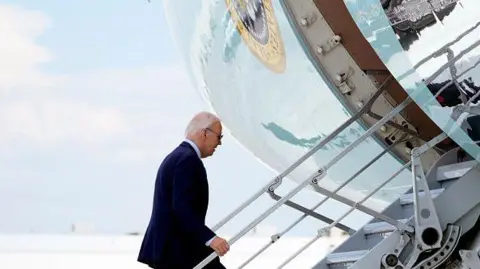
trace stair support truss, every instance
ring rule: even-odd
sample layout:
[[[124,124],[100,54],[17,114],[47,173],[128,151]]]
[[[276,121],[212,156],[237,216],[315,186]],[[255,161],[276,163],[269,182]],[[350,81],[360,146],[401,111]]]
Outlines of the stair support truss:
[[[440,247],[430,250],[430,256],[427,258],[418,262],[420,256],[424,250],[419,247],[416,236],[397,230],[393,231],[390,235],[379,243],[361,258],[354,262],[349,269],[379,268],[392,269],[400,268],[407,269],[432,269],[437,267],[451,257],[453,253],[457,248],[460,237],[473,227],[478,220],[480,213],[480,197],[477,192],[480,187],[480,171],[477,166],[467,172],[463,177],[448,188],[437,197],[433,202],[433,208],[443,208],[438,213],[438,217],[442,238]],[[462,257],[464,264],[477,262],[478,254],[467,250]],[[412,216],[406,223],[416,225],[415,216]],[[466,253],[475,254],[468,257],[466,257]],[[458,199],[460,195],[463,199]]]
[[[437,214],[429,188],[422,165],[419,158],[420,157],[418,149],[414,149],[412,152],[412,166],[413,188],[415,212],[415,238],[417,243],[417,247],[423,250],[429,250],[435,248],[439,248],[442,238],[442,231]],[[423,193],[423,195],[419,194]]]
[[[415,232],[411,233],[401,229],[397,229],[385,240],[381,242],[363,258],[352,265],[351,269],[358,269],[375,264],[381,264],[386,269],[395,269],[399,268],[410,269],[431,269],[435,268],[447,260],[453,253],[465,228],[470,229],[480,216],[480,199],[471,197],[477,195],[467,192],[466,188],[479,188],[478,180],[480,170],[476,169],[466,173],[478,173],[466,179],[448,189],[440,199],[434,201],[427,182],[419,157],[432,146],[442,141],[448,136],[442,133],[421,147],[412,149],[412,166],[414,215],[406,223],[415,226]],[[452,118],[454,122],[463,121],[460,117],[463,113],[480,115],[480,104],[472,106],[461,104],[452,110]],[[472,256],[472,252],[465,251],[462,257],[465,266],[476,262],[478,255]],[[459,195],[469,198],[462,201],[462,206],[451,207],[452,201],[460,202]],[[427,251],[434,251],[428,258],[418,261],[421,254]],[[475,95],[465,103],[471,104],[475,97]],[[469,219],[463,216],[470,212]],[[463,217],[463,224],[457,222]],[[436,208],[442,208],[441,212],[437,212]]]

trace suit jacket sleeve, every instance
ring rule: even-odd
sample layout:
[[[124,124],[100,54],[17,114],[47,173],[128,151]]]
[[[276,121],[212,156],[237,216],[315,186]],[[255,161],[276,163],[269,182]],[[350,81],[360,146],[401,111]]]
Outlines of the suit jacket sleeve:
[[[181,225],[182,230],[199,242],[203,245],[215,236],[215,233],[205,225],[201,218],[195,213],[191,206],[193,197],[194,197],[196,189],[194,187],[194,180],[196,180],[194,172],[196,171],[195,163],[188,159],[184,159],[178,163],[175,169],[173,183],[173,192],[172,196],[173,200],[172,204],[174,213],[179,220],[179,225]]]

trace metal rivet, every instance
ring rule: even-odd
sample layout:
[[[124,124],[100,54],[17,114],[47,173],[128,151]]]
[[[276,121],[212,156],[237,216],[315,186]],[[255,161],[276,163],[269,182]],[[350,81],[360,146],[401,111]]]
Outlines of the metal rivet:
[[[318,44],[316,51],[318,54],[323,54],[323,48],[319,45]]]
[[[302,18],[301,21],[300,20],[302,26],[307,26],[308,25],[308,21],[307,18]]]

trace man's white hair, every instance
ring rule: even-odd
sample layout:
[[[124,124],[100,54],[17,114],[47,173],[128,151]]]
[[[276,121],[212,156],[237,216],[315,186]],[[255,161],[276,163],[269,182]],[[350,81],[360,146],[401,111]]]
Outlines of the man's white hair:
[[[193,135],[197,132],[206,128],[210,128],[213,124],[220,121],[220,119],[215,115],[211,113],[207,112],[202,112],[194,116],[193,118],[189,123],[185,131],[185,136],[187,137]]]

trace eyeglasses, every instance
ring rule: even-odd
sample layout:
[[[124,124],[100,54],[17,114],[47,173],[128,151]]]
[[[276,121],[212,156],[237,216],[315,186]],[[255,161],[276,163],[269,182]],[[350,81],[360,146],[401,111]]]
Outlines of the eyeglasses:
[[[223,134],[218,134],[211,129],[209,128],[207,128],[205,129],[211,132],[216,135],[219,141],[223,138]]]

